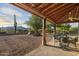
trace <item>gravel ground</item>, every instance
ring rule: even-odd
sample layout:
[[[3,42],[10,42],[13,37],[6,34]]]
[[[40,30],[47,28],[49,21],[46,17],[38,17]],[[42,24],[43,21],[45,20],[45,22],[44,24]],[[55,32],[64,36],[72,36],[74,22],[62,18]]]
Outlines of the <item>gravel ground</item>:
[[[8,35],[4,36],[0,36],[0,55],[23,55],[37,48],[41,45],[41,35],[40,37],[36,37],[35,35],[35,37],[31,35]]]

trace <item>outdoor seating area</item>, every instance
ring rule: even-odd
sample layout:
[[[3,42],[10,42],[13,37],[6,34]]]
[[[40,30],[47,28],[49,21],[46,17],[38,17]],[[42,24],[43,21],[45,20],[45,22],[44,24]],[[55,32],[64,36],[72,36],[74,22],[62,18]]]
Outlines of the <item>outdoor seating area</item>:
[[[69,36],[69,35],[65,33],[64,35],[62,34],[58,35],[60,36],[57,35],[55,39],[57,39],[59,42],[59,46],[65,49],[65,48],[69,47],[70,43],[72,43],[75,47],[76,49],[77,47],[77,45],[76,45],[78,41],[78,37]]]

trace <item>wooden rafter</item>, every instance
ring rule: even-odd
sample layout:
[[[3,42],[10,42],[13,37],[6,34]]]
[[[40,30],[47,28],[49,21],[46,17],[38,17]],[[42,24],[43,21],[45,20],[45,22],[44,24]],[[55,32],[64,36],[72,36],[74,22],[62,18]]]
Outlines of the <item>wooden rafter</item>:
[[[60,13],[54,16],[55,17],[59,19],[60,19],[64,16],[66,15],[71,11],[73,11],[71,10],[75,8],[73,7],[72,7],[67,10],[63,11]],[[57,17],[58,16],[60,17]]]
[[[47,10],[55,6],[56,5],[58,4],[51,4],[50,6],[45,9],[40,13],[43,13],[47,11]]]
[[[35,8],[38,12],[39,11],[43,8],[45,8],[43,7],[49,5],[47,4],[41,4]]]
[[[59,7],[55,8],[47,13],[47,15],[49,15],[53,13],[55,11],[60,9],[60,8],[65,6],[66,5],[68,4],[61,4]]]
[[[40,13],[33,10],[29,7],[28,6],[21,3],[15,3],[17,4],[12,4],[19,7],[23,9],[36,15],[41,17],[45,18],[44,15],[43,15]]]
[[[68,4],[70,5],[66,6],[59,10],[49,15],[50,17],[59,13],[59,14],[65,11],[66,10],[67,10],[75,5],[73,4]]]
[[[42,11],[49,7],[50,5],[51,7],[51,3],[46,5],[40,10],[42,14]]]
[[[38,9],[43,7],[43,4],[41,4],[39,5],[34,9]]]

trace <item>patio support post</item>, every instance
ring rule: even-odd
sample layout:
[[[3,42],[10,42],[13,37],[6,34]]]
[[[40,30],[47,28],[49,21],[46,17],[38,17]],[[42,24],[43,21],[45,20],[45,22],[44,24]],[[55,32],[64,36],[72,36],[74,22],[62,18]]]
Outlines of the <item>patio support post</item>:
[[[43,46],[46,45],[46,19],[47,18],[43,19],[42,24],[42,44]]]
[[[79,39],[79,21],[78,23],[78,41]]]
[[[56,24],[54,24],[54,41],[53,42],[55,47],[55,43],[56,35]]]
[[[56,36],[56,24],[54,24],[54,39],[57,39],[55,38]]]

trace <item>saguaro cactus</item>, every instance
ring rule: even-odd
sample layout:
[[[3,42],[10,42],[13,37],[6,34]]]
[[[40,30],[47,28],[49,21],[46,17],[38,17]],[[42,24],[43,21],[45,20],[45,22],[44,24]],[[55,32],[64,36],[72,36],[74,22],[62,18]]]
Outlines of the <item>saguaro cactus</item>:
[[[17,29],[17,24],[16,19],[16,15],[14,15],[14,33],[16,33]]]

